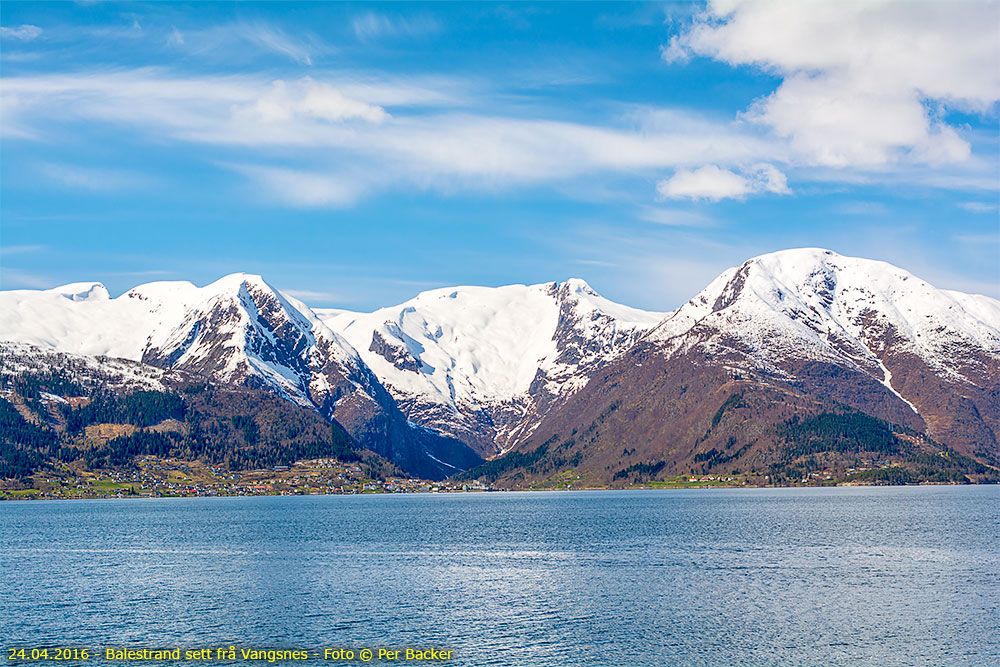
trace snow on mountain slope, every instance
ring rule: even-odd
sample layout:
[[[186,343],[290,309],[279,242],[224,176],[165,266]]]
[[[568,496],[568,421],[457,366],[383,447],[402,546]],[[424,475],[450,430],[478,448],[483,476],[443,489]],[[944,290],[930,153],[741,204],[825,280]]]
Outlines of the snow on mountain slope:
[[[323,365],[332,361],[341,366],[342,374],[360,388],[357,376],[363,364],[349,344],[322,324],[308,308],[273,289],[258,276],[235,274],[223,278],[200,291],[201,300],[186,308],[182,319],[168,330],[157,332],[143,352],[143,361],[166,367],[178,368],[213,376],[228,382],[270,385],[288,399],[309,406],[313,400],[312,391],[329,389],[329,380],[320,370]],[[142,286],[125,295],[155,302],[160,298],[162,288]]]
[[[584,385],[593,368],[620,353],[664,316],[616,304],[598,295],[583,280],[574,279],[565,282],[498,287],[458,287],[427,291],[402,304],[366,314],[330,309],[316,311],[323,321],[350,341],[414,422],[478,444],[482,453],[489,455],[501,450],[537,421],[539,409]]]
[[[0,341],[18,342],[66,353],[118,357],[269,390],[340,422],[358,441],[419,474],[439,475],[509,449],[531,438],[539,423],[571,400],[582,405],[608,388],[587,384],[613,366],[618,388],[632,388],[637,402],[654,377],[652,365],[637,375],[628,364],[655,364],[660,375],[672,379],[706,366],[732,379],[784,386],[801,397],[822,396],[895,422],[964,441],[994,448],[1000,428],[1000,301],[938,289],[902,270],[882,262],[845,257],[820,249],[797,249],[762,255],[723,273],[691,301],[667,316],[618,305],[598,295],[582,280],[495,288],[463,287],[432,290],[402,304],[370,313],[315,309],[277,291],[258,276],[234,273],[202,288],[187,282],[150,282],[113,299],[101,283],[77,283],[50,290],[0,291]],[[650,423],[666,418],[651,408]]]
[[[41,375],[56,369],[66,378],[84,387],[95,389],[130,390],[163,390],[167,388],[167,380],[187,379],[184,374],[155,367],[126,359],[57,352],[26,343],[18,342],[0,341],[0,376],[11,378],[24,374],[31,375]]]
[[[139,360],[150,339],[173,327],[183,316],[190,303],[197,302],[200,290],[189,282],[168,282],[143,286],[113,300],[101,283],[77,283],[43,291],[33,290],[0,291],[0,339],[34,344],[42,348],[75,354],[100,355]],[[135,292],[150,287],[151,296],[141,296]]]
[[[515,458],[505,475],[508,482],[528,486],[543,480],[559,480],[564,471],[613,484],[618,479],[638,479],[657,469],[661,478],[696,470],[751,470],[765,475],[797,461],[822,466],[849,451],[848,458],[868,445],[871,427],[843,427],[833,415],[850,415],[844,423],[863,424],[857,412],[891,423],[913,443],[934,443],[983,464],[980,473],[1000,463],[1000,304],[995,299],[940,290],[911,274],[883,262],[845,257],[826,250],[800,249],[762,255],[726,272],[593,376],[587,386],[556,407],[518,447],[519,453],[532,453],[530,467],[519,467]],[[811,458],[817,448],[828,448],[819,459]],[[815,418],[808,430],[798,428]]]
[[[428,477],[438,477],[455,468],[463,469],[480,461],[466,446],[411,428],[391,397],[347,340],[329,329],[306,305],[278,292],[257,275],[232,274],[201,288],[185,282],[164,282],[142,285],[113,300],[100,284],[76,284],[43,292],[25,290],[0,292],[0,340],[27,343],[52,351],[124,358],[163,368],[180,370],[239,385],[268,390],[341,423],[359,443],[399,463],[404,469]]]
[[[873,376],[894,392],[887,360],[907,353],[919,357],[937,372],[953,380],[977,383],[1000,356],[1000,302],[987,297],[940,290],[905,271],[884,262],[846,257],[821,249],[795,249],[768,254],[749,260],[737,269],[728,270],[649,334],[652,341],[661,341],[667,350],[686,349],[696,344],[723,356],[736,345],[757,368],[782,376],[782,362],[788,359],[812,359],[852,365]]]
[[[272,289],[259,275],[232,274],[200,288],[186,281],[150,283],[136,287],[114,300],[101,283],[77,283],[44,291],[22,290],[0,292],[0,309],[5,314],[0,327],[0,340],[18,341],[68,353],[109,356],[133,360],[156,360],[161,366],[188,368],[230,381],[240,372],[265,377],[290,397],[301,400],[308,398],[308,384],[297,383],[300,378],[288,370],[304,371],[303,364],[286,355],[282,360],[276,349],[276,335],[292,335],[300,352],[317,346],[319,339],[329,343],[329,349],[342,364],[359,359],[349,344],[322,324],[305,305]]]
[[[796,391],[845,404],[890,421],[918,429],[968,455],[1000,454],[1000,303],[988,297],[941,290],[903,270],[883,262],[841,256],[828,250],[798,249],[762,255],[728,271],[651,332],[647,340],[665,359],[677,358],[727,369],[731,377],[790,387]]]

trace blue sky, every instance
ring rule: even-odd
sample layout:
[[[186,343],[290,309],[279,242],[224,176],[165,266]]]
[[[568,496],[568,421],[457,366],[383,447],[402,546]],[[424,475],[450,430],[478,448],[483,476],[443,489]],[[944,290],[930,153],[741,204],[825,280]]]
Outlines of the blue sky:
[[[102,281],[116,294],[144,281],[186,279],[201,285],[236,270],[256,273],[312,305],[369,309],[402,301],[425,289],[447,285],[531,283],[582,276],[607,298],[662,311],[683,303],[723,270],[759,253],[811,245],[892,262],[942,287],[1000,296],[1000,185],[998,4],[991,3],[748,3],[726,0],[705,4],[530,4],[4,3],[1,32],[0,288],[39,288],[86,280]]]

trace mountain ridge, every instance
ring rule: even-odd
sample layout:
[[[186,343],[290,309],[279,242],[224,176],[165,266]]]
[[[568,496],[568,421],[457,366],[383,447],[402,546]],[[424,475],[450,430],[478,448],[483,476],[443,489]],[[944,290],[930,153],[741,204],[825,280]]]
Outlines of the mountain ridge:
[[[428,290],[405,302],[368,313],[310,307],[254,274],[234,273],[200,288],[187,281],[148,282],[113,298],[102,283],[75,283],[47,290],[0,291],[0,340],[77,354],[117,357],[272,392],[343,425],[356,441],[418,475],[441,478],[511,452],[525,452],[560,433],[585,430],[617,402],[632,419],[602,436],[659,457],[675,471],[751,430],[775,447],[778,421],[814,410],[856,410],[932,437],[965,456],[1000,457],[1000,301],[938,288],[885,262],[843,256],[825,249],[803,248],[764,254],[727,270],[680,308],[664,313],[639,310],[603,298],[582,279],[494,288],[469,286]],[[597,441],[562,458],[586,469]],[[742,460],[772,456],[758,443],[743,450]],[[706,431],[711,416],[736,393],[727,415]],[[597,458],[610,476],[618,462],[603,454]],[[726,424],[732,414],[744,414],[750,425]],[[720,441],[711,431],[729,433]]]

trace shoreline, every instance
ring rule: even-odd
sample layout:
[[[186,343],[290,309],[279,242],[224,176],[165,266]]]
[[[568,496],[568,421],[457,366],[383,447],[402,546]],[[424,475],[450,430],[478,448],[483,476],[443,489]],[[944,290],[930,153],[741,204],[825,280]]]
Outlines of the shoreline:
[[[0,502],[42,502],[131,500],[204,499],[271,498],[278,497],[341,497],[364,496],[431,496],[438,495],[527,493],[537,494],[578,492],[689,491],[720,490],[745,490],[749,491],[791,489],[813,490],[822,489],[855,488],[955,487],[995,486],[997,484],[983,483],[925,482],[913,484],[889,484],[851,483],[844,483],[817,485],[736,485],[636,486],[625,488],[595,487],[579,488],[458,490],[390,492],[368,491],[353,493],[278,493],[232,494],[120,495],[110,496],[40,497],[36,494],[24,494],[19,497],[0,496]]]

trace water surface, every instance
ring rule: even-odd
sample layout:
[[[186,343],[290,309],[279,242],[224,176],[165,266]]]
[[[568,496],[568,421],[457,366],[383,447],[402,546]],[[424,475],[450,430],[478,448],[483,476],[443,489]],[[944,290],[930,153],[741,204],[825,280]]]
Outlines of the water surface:
[[[306,647],[435,646],[455,650],[454,665],[923,665],[1000,665],[1000,487],[940,487],[456,494],[10,502],[0,505],[0,636],[10,645]]]

